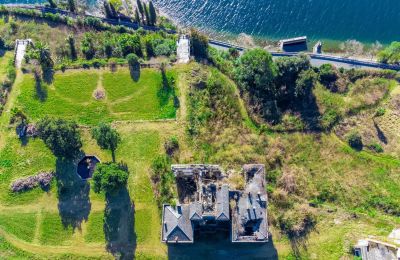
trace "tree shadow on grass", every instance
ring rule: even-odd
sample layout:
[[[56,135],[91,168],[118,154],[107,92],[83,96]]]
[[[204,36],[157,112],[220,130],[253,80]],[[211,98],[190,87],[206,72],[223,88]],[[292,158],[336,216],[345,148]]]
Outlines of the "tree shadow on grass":
[[[40,102],[44,102],[47,100],[48,94],[47,86],[43,84],[43,83],[40,77],[36,74],[34,75],[35,81],[35,93],[36,97]]]
[[[307,251],[307,243],[309,236],[312,231],[315,231],[315,225],[313,224],[309,224],[311,225],[307,225],[305,229],[301,234],[297,235],[288,234],[288,237],[291,245],[292,251],[296,259],[301,259],[301,250],[303,250]]]
[[[140,78],[141,74],[141,70],[140,65],[134,67],[130,66],[129,65],[129,69],[131,78],[134,82],[138,82]]]
[[[91,204],[89,196],[90,187],[89,183],[81,179],[76,172],[76,162],[72,160],[62,159],[58,158],[56,162],[56,176],[58,199],[59,199],[58,206],[60,217],[65,228],[71,227],[75,230],[77,227],[81,231],[81,224],[83,221],[87,221],[91,210]]]
[[[172,260],[207,259],[211,260],[218,259],[235,259],[239,260],[262,259],[273,260],[278,259],[277,251],[274,245],[272,237],[271,237],[268,243],[232,243],[230,240],[229,232],[217,232],[219,233],[206,235],[195,234],[195,239],[193,244],[168,244],[168,259]]]
[[[303,122],[306,124],[308,130],[319,131],[321,130],[320,123],[321,114],[318,107],[317,103],[316,98],[312,92],[310,92],[299,105],[296,106],[298,112],[299,112]]]
[[[104,214],[104,232],[106,240],[106,249],[117,259],[134,259],[136,248],[136,234],[134,228],[134,216],[135,212],[134,205],[126,188],[123,188],[114,194],[106,194],[106,206]]]
[[[46,84],[50,84],[53,83],[54,79],[54,72],[53,68],[49,68],[43,71],[43,79]]]
[[[161,70],[162,78],[162,83],[157,93],[157,98],[158,96],[160,106],[162,107],[168,104],[171,98],[171,97],[175,97],[174,79],[172,77],[168,77],[166,74],[165,70]]]
[[[379,140],[385,144],[389,143],[388,142],[387,138],[385,134],[381,129],[377,123],[376,123],[374,119],[374,126],[376,130],[378,138],[379,138]]]

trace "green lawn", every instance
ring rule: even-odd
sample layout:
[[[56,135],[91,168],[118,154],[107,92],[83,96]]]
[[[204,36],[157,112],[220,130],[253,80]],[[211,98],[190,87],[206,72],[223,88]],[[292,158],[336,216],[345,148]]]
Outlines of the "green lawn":
[[[89,215],[89,219],[87,224],[87,228],[85,236],[85,241],[90,243],[91,242],[103,243],[105,242],[105,238],[103,228],[103,222],[104,212],[94,212],[96,213],[92,213]]]
[[[5,77],[7,73],[7,67],[9,60],[13,58],[13,53],[12,51],[8,51],[3,53],[5,54],[2,56],[0,56],[0,82],[2,82]],[[1,53],[4,50],[0,50],[0,55]]]
[[[43,191],[39,188],[37,188],[28,192],[14,194],[10,192],[10,187],[13,181],[20,178],[34,175],[41,171],[49,171],[54,170],[55,164],[55,158],[40,139],[30,139],[27,145],[22,145],[16,136],[7,140],[9,141],[6,146],[0,153],[0,203],[8,205],[32,203],[41,196],[43,195]]]
[[[176,114],[176,109],[174,106],[174,93],[170,91],[165,91],[162,87],[162,79],[161,74],[158,70],[148,69],[142,69],[140,78],[138,82],[134,82],[131,78],[128,70],[122,69],[114,73],[102,70],[80,71],[74,71],[63,73],[55,73],[53,84],[36,84],[31,75],[25,75],[23,80],[20,86],[21,90],[21,94],[18,99],[18,106],[32,119],[36,121],[46,115],[77,120],[80,124],[93,125],[103,121],[110,122],[114,120],[146,120],[175,118]],[[96,100],[93,96],[94,91],[97,87],[105,89],[106,97],[102,100]],[[170,71],[168,76],[175,76],[176,72]]]
[[[61,245],[65,244],[72,239],[73,231],[70,227],[67,228],[62,224],[61,219],[58,213],[43,213],[43,217],[41,225],[39,241],[40,240],[41,244],[48,245]]]
[[[8,213],[0,213],[0,227],[8,233],[12,234],[16,236],[25,241],[32,242],[35,233],[36,221],[36,213],[21,213],[15,212],[11,213],[7,212]]]

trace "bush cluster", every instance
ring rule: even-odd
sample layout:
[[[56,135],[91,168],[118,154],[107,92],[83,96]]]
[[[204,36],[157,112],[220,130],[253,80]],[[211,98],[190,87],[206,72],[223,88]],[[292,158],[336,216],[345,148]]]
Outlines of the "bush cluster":
[[[54,172],[42,172],[34,176],[30,176],[26,178],[19,179],[13,182],[11,186],[11,191],[15,193],[18,192],[22,192],[30,190],[39,186],[44,190],[48,190],[50,186],[52,180],[54,176]]]
[[[156,195],[157,201],[159,208],[161,208],[163,204],[173,204],[174,199],[175,195],[175,177],[171,170],[170,171],[171,159],[165,155],[161,155],[156,157],[152,163],[150,171],[151,177]]]

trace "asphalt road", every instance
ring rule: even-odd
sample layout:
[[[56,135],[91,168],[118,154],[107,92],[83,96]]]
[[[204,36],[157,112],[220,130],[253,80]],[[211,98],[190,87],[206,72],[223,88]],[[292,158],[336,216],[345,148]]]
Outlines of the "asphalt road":
[[[319,54],[306,53],[310,57],[310,61],[312,65],[318,67],[324,64],[331,64],[339,68],[352,69],[350,68],[367,69],[390,69],[400,71],[400,66],[394,65],[390,65],[379,63],[353,59],[344,58],[336,56],[332,56]],[[212,40],[210,40],[209,43],[210,46],[220,50],[227,50],[230,48],[235,48],[241,52],[245,51],[245,48],[238,46],[232,45],[228,43]],[[274,58],[277,58],[287,56],[294,56],[299,54],[297,53],[270,52]]]

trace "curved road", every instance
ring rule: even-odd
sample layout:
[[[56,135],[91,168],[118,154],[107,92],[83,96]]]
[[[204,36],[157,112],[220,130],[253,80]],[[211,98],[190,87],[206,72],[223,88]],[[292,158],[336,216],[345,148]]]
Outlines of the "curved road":
[[[389,69],[393,70],[400,71],[400,66],[396,65],[390,65],[381,63],[364,61],[360,60],[339,57],[320,54],[306,53],[309,57],[312,65],[318,67],[324,64],[331,64],[339,68],[352,69],[350,68],[373,69]],[[241,52],[245,51],[246,48],[228,43],[220,41],[209,39],[209,45],[217,49],[223,50],[227,50],[230,48],[234,48]],[[289,56],[294,56],[300,54],[298,53],[272,52],[271,52],[272,56],[275,58]]]

